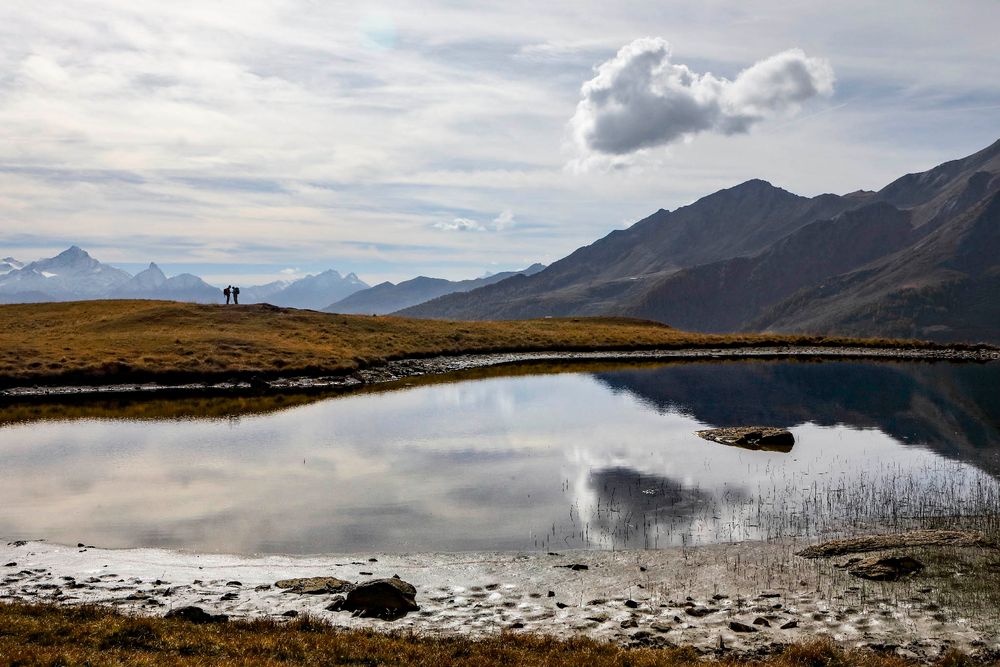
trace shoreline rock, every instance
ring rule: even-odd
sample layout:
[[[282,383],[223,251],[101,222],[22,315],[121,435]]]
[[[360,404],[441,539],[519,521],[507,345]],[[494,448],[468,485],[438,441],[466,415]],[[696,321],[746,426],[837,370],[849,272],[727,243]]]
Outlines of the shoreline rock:
[[[1000,545],[986,539],[981,533],[973,531],[917,530],[894,534],[867,535],[858,537],[833,540],[810,546],[795,553],[798,556],[809,559],[827,558],[837,556],[901,548],[927,546],[950,547],[974,547],[990,549],[1000,549]]]
[[[419,611],[420,607],[415,603],[416,588],[411,584],[397,577],[366,581],[356,585],[348,591],[346,597],[340,596],[324,609],[331,611],[350,611],[363,618],[380,618],[384,620],[397,620],[411,611]]]

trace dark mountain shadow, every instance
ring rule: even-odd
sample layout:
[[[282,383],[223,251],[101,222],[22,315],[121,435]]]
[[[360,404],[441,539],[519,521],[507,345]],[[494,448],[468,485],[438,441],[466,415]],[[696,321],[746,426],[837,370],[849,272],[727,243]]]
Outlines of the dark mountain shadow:
[[[877,428],[902,443],[927,447],[945,457],[968,462],[993,475],[1000,476],[1000,392],[1000,364],[785,362],[747,362],[671,365],[658,368],[596,373],[592,376],[615,391],[628,392],[660,412],[678,411],[711,426],[768,425],[789,427],[808,422],[823,426],[844,425],[855,428]]]

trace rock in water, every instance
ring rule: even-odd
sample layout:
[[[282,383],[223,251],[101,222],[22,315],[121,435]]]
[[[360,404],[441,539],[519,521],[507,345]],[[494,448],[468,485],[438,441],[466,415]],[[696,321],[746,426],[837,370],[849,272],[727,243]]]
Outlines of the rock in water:
[[[373,580],[361,583],[348,592],[346,598],[332,610],[358,612],[360,616],[394,620],[404,616],[409,612],[421,609],[415,602],[416,590],[414,586],[398,578],[386,578]]]
[[[862,560],[853,565],[849,571],[851,575],[875,581],[895,581],[905,576],[911,575],[921,571],[925,566],[919,561],[909,556],[900,557],[871,557]]]
[[[333,577],[309,577],[283,580],[276,582],[275,586],[292,593],[305,594],[313,594],[346,593],[354,587],[353,583]]]
[[[746,426],[742,427],[731,427],[696,431],[699,437],[721,444],[739,447],[747,449],[781,452],[789,453],[794,445],[794,436],[788,431],[782,428],[766,426]]]
[[[213,614],[209,613],[197,606],[186,606],[169,611],[164,617],[169,619],[174,618],[185,620],[197,624],[219,623],[228,621],[228,616],[221,614]]]

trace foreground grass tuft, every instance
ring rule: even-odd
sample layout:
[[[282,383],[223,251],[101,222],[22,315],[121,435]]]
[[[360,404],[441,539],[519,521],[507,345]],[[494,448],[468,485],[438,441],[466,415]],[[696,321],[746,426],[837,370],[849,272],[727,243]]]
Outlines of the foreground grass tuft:
[[[0,604],[0,663],[12,665],[364,665],[426,665],[434,667],[457,664],[485,667],[512,665],[558,667],[583,664],[598,667],[679,667],[705,664],[706,658],[692,648],[627,648],[582,638],[567,639],[506,633],[482,640],[419,637],[404,633],[386,634],[368,630],[339,630],[308,616],[285,623],[269,620],[236,621],[222,624],[197,625],[181,620],[132,617],[96,607],[64,607],[44,605]],[[845,651],[826,640],[789,646],[780,654],[757,659],[724,654],[713,658],[720,664],[786,667],[902,667],[914,663],[872,651]],[[982,664],[954,651],[935,663],[940,667],[960,667]]]

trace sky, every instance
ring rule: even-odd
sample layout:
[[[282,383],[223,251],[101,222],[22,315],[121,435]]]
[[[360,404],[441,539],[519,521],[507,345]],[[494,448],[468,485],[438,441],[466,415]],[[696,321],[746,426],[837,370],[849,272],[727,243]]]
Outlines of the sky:
[[[191,270],[212,282],[268,282],[333,268],[374,283],[423,275],[460,279],[552,261],[663,208],[672,209],[754,177],[806,196],[880,188],[898,176],[970,154],[1000,139],[1000,51],[995,42],[1000,6],[995,0],[802,2],[787,0],[740,2],[533,2],[475,3],[449,1],[348,3],[325,0],[156,0],[7,0],[0,4],[0,255],[31,261],[77,244],[102,261],[134,271],[155,260],[168,274]]]

